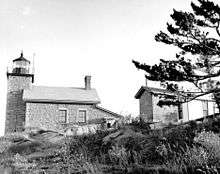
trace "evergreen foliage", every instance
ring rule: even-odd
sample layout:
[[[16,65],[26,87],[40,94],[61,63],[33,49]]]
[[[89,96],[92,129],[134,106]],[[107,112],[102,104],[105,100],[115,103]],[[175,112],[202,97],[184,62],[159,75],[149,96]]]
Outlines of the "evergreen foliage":
[[[176,53],[176,57],[168,60],[160,59],[160,63],[153,66],[133,60],[134,65],[139,69],[146,71],[146,79],[153,81],[160,81],[168,90],[179,93],[175,98],[170,98],[166,97],[162,103],[164,105],[178,104],[183,102],[187,102],[207,94],[214,94],[215,99],[217,99],[217,95],[219,82],[214,79],[220,75],[219,65],[220,63],[219,55],[220,51],[220,31],[219,27],[220,23],[220,7],[209,0],[197,0],[197,3],[191,2],[192,12],[179,11],[174,9],[172,14],[170,15],[172,19],[173,23],[167,23],[167,32],[160,31],[155,37],[156,41],[177,47],[180,51]],[[199,93],[192,93],[180,87],[179,82],[189,82],[195,86]]]

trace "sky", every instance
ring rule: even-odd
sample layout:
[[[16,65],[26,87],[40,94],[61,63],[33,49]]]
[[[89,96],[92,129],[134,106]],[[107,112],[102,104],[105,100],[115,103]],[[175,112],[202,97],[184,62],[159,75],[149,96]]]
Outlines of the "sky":
[[[34,85],[53,86],[61,86],[84,87],[84,75],[92,75],[91,83],[92,87],[96,89],[101,100],[101,106],[114,112],[125,115],[130,114],[137,116],[139,112],[139,102],[134,97],[139,88],[145,84],[144,72],[136,69],[132,63],[132,59],[152,64],[157,63],[160,58],[167,58],[174,57],[175,53],[175,49],[162,43],[159,43],[154,40],[154,36],[161,30],[165,30],[167,21],[170,21],[170,15],[173,9],[182,10],[190,10],[190,0],[0,0],[0,19],[1,23],[0,28],[0,77],[1,81],[0,90],[0,135],[4,134],[7,85],[6,68],[11,65],[11,61],[20,56],[21,50],[24,52],[24,57],[32,61],[34,56],[35,74],[35,81]]]

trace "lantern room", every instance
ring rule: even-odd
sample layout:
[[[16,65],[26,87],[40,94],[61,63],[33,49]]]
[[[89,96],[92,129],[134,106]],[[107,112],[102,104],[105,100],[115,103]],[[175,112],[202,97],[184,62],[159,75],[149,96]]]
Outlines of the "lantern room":
[[[30,61],[24,58],[23,56],[23,52],[22,51],[20,57],[13,60],[12,73],[19,74],[29,74],[30,72]]]

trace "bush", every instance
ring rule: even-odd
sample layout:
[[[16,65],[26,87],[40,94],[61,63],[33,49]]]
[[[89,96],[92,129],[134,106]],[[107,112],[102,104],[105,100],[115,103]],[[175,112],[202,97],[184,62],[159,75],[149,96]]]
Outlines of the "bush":
[[[19,155],[21,154],[16,154],[15,156],[14,154],[13,163],[14,161],[13,166],[18,170],[26,170],[34,168],[36,165],[33,163],[29,163],[27,159],[23,156]]]
[[[183,148],[186,148],[188,146],[192,146],[194,144],[194,140],[195,134],[196,136],[195,130],[191,125],[187,125],[185,126],[178,127],[171,129],[167,130],[164,134],[164,136],[169,144],[177,151],[179,146]],[[175,148],[176,147],[178,148]]]
[[[90,134],[86,135],[76,136],[71,137],[70,144],[70,149],[71,153],[75,153],[75,152],[80,150],[81,151],[87,155],[88,155],[88,157],[92,159],[98,157],[103,154],[107,154],[112,145],[110,143],[104,144],[102,139],[111,133],[115,132],[117,130],[111,130],[109,131],[97,131],[97,133],[95,134]]]
[[[197,135],[194,139],[195,142],[201,145],[205,148],[206,148],[209,154],[209,165],[213,165],[220,164],[220,137],[216,134],[210,131],[203,131]]]
[[[179,145],[174,148],[166,141],[157,146],[157,150],[156,150],[160,156],[164,159],[164,165],[163,163],[164,168],[168,168],[174,173],[178,171],[181,173],[218,173],[217,168],[219,166],[220,156],[220,139],[218,135],[211,132],[202,131],[202,132],[197,134],[193,141],[194,141],[190,146],[186,144],[183,147]],[[178,149],[180,150],[175,150]]]
[[[202,147],[192,146],[194,147],[188,147],[183,153],[179,153],[175,155],[175,156],[172,160],[168,160],[165,164],[166,167],[172,170],[177,171],[179,170],[181,174],[182,173],[218,173],[216,165],[210,165],[209,162],[209,154],[207,150]]]
[[[151,129],[150,126],[150,124],[146,122],[142,119],[141,118],[138,120],[131,121],[133,122],[129,124],[130,128],[133,130],[137,132],[142,132],[144,134],[148,134]]]
[[[220,118],[216,117],[215,118],[209,119],[204,123],[203,124],[203,129],[205,129],[207,131],[211,131],[215,133],[220,133]]]
[[[53,144],[47,143],[49,134],[39,131],[35,133],[30,132],[29,134],[34,141],[21,134],[13,134],[1,139],[0,144],[0,150],[5,151],[13,157],[7,159],[10,166],[14,166],[18,170],[29,170],[32,164],[36,164],[35,170],[32,166],[33,171],[54,171],[54,173],[104,173],[164,173],[216,173],[220,162],[220,139],[218,135],[210,131],[201,131],[202,129],[218,131],[219,127],[217,119],[200,124],[196,124],[196,122],[191,122],[184,125],[177,126],[156,130],[150,130],[149,125],[140,121],[136,121],[119,129],[115,130],[99,131],[95,134],[91,134],[78,136],[69,136],[64,138],[61,142]],[[53,137],[50,132],[49,137]]]
[[[6,140],[0,140],[0,154],[8,150],[8,149],[12,143],[10,141]]]

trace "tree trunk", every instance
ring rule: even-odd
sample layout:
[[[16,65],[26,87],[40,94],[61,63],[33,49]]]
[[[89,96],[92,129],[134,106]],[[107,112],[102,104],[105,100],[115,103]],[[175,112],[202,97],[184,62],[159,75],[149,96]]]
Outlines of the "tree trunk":
[[[220,113],[220,92],[215,92],[213,93],[215,101],[217,105],[219,113]]]

